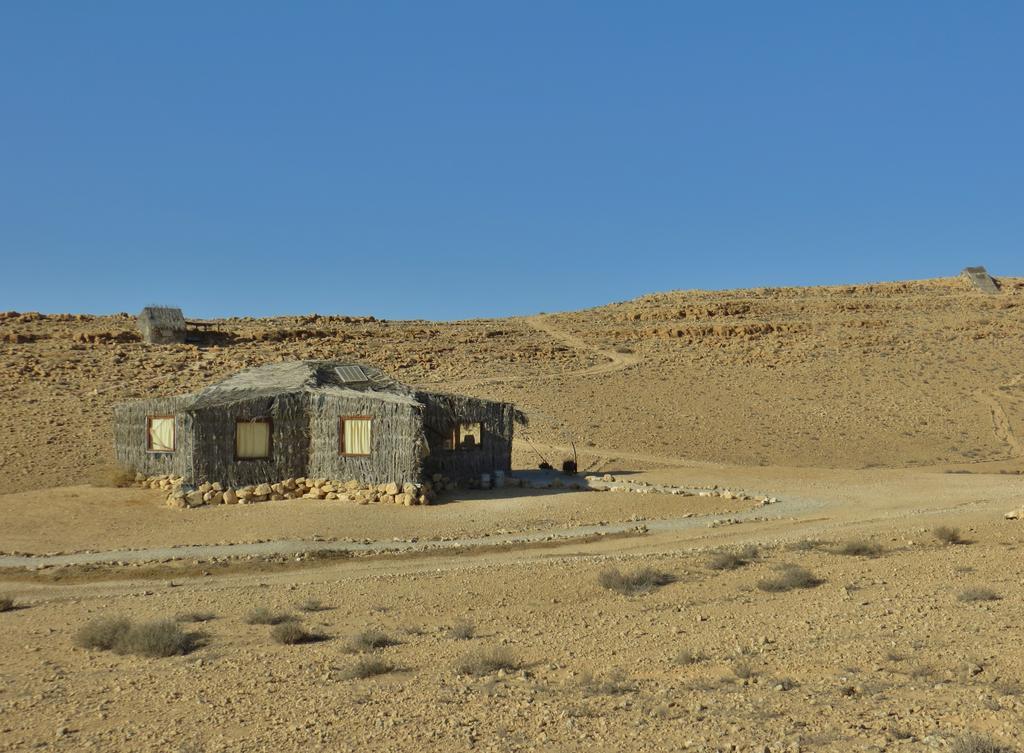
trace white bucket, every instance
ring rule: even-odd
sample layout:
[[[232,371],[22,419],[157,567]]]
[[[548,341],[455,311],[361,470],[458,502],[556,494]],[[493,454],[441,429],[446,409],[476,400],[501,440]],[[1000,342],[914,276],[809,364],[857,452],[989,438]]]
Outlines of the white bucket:
[[[481,474],[480,480],[481,488],[484,489],[491,489],[491,478],[490,474]]]
[[[505,485],[505,472],[501,470],[494,471],[494,488],[503,488]]]

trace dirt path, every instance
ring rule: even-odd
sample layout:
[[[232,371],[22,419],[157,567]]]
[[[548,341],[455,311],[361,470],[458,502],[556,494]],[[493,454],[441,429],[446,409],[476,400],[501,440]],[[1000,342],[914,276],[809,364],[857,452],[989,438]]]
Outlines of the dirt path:
[[[630,353],[622,353],[593,347],[584,340],[556,327],[546,315],[537,315],[521,319],[525,324],[561,343],[582,352],[595,354],[607,360],[606,362],[574,371],[569,371],[546,373],[536,373],[528,375],[494,377],[443,382],[446,387],[463,387],[547,379],[584,377],[610,373],[627,369],[641,362],[640,356]]]
[[[1024,446],[1014,433],[1010,420],[999,398],[998,391],[990,392],[978,389],[974,394],[989,410],[991,414],[994,434],[999,441],[1007,445],[1010,452],[1009,459],[1024,456]],[[1019,387],[1024,379],[1024,374],[1015,377],[998,389]]]

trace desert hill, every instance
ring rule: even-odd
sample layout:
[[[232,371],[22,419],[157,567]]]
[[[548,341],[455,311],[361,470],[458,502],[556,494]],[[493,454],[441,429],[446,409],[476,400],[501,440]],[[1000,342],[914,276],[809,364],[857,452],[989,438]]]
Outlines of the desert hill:
[[[935,280],[832,287],[669,292],[577,312],[517,318],[447,322],[390,321],[334,316],[223,319],[204,346],[152,346],[139,342],[133,315],[0,314],[0,437],[0,489],[11,492],[80,481],[91,467],[111,460],[110,406],[121,399],[194,390],[249,365],[298,358],[352,358],[372,363],[408,383],[517,402],[533,419],[526,438],[555,461],[572,439],[593,466],[617,458],[650,465],[664,458],[737,464],[846,467],[938,465],[1019,470],[1024,422],[1024,279],[1002,279],[999,295],[980,294],[961,277]],[[525,442],[516,455],[523,465],[537,460]]]

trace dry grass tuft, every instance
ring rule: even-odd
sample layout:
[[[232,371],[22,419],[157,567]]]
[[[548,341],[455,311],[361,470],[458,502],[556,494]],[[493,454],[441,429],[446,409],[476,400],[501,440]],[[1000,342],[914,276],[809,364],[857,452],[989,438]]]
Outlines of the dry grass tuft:
[[[731,670],[734,676],[740,679],[749,679],[753,677],[757,674],[756,671],[750,663],[744,660],[736,660],[731,666]]]
[[[362,657],[356,661],[353,665],[342,671],[341,676],[344,680],[364,679],[389,673],[395,671],[395,666],[379,658],[373,657]]]
[[[176,615],[174,619],[178,622],[193,623],[204,623],[216,619],[216,615],[208,612],[184,612]]]
[[[825,542],[814,539],[803,539],[791,543],[786,546],[786,549],[792,551],[806,552],[815,550],[824,546]]]
[[[13,598],[8,596],[0,596],[0,612],[4,612],[13,611],[15,608],[15,602]]]
[[[998,744],[990,739],[974,733],[969,733],[954,740],[948,749],[949,753],[1014,753],[1011,748]]]
[[[834,553],[849,556],[872,557],[876,557],[883,553],[884,549],[880,544],[865,540],[854,540],[841,543],[833,550]]]
[[[598,579],[599,584],[603,587],[621,594],[632,596],[647,593],[657,588],[673,582],[675,576],[649,568],[643,568],[631,573],[624,573],[615,568],[611,568],[600,572]]]
[[[131,626],[115,644],[114,649],[117,653],[138,655],[153,658],[160,658],[188,654],[197,647],[197,635],[183,632],[174,620],[161,620]]]
[[[296,645],[317,642],[325,639],[321,635],[307,631],[300,623],[293,621],[288,621],[275,625],[272,629],[270,635],[272,640],[278,644],[287,645]]]
[[[474,676],[484,676],[500,670],[512,671],[518,668],[519,663],[508,649],[498,647],[478,650],[467,654],[458,661],[455,668],[458,674]]]
[[[683,649],[678,653],[674,659],[674,663],[681,666],[688,666],[700,663],[708,659],[705,655],[697,651],[687,649]]]
[[[604,696],[621,695],[636,692],[636,685],[626,675],[622,669],[614,669],[602,676],[586,672],[582,673],[576,683],[583,694],[589,696]]]
[[[83,648],[114,651],[120,654],[133,654],[153,658],[166,657],[190,653],[198,646],[197,635],[183,632],[174,620],[163,620],[133,625],[130,620],[118,617],[96,619],[81,628],[75,636],[75,644]]]
[[[391,637],[382,631],[374,629],[366,629],[352,637],[347,645],[347,650],[351,653],[367,652],[377,650],[399,644],[398,640]]]
[[[737,569],[747,564],[758,557],[758,548],[751,546],[747,546],[737,552],[724,551],[716,552],[711,555],[706,563],[707,567],[712,570],[732,570]]]
[[[265,607],[257,607],[248,614],[245,619],[246,623],[252,625],[277,625],[296,620],[294,616],[287,613],[275,613]]]
[[[968,543],[961,535],[959,530],[955,528],[946,526],[939,526],[932,531],[937,540],[944,544],[951,545],[958,545]]]
[[[971,587],[961,592],[958,596],[958,600],[963,602],[998,601],[1001,597],[994,591],[985,587]]]
[[[458,619],[448,631],[449,637],[458,640],[468,640],[474,637],[476,630],[474,623],[466,619]]]
[[[808,570],[796,565],[788,564],[781,567],[779,573],[776,577],[762,579],[756,584],[760,590],[768,592],[784,592],[796,589],[804,589],[816,587],[824,582]]]
[[[318,599],[307,599],[298,605],[298,609],[303,612],[312,613],[329,610],[329,607],[324,606]]]
[[[114,464],[106,464],[94,468],[89,474],[88,483],[94,487],[115,488],[126,488],[135,485],[135,472],[122,466]]]
[[[74,641],[76,645],[82,648],[102,650],[113,650],[115,646],[131,628],[131,623],[128,619],[119,617],[98,618],[88,623],[77,632]]]

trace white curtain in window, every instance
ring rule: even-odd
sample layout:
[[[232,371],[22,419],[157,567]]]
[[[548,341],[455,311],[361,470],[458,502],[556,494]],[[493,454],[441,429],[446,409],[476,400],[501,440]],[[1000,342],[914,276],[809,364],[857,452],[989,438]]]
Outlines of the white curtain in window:
[[[345,454],[369,455],[371,448],[371,419],[344,419],[344,450]]]
[[[174,418],[158,417],[150,418],[149,435],[149,450],[156,452],[174,452],[175,436]]]
[[[268,458],[270,453],[270,424],[264,420],[254,422],[241,422],[236,424],[236,457],[241,458]]]

